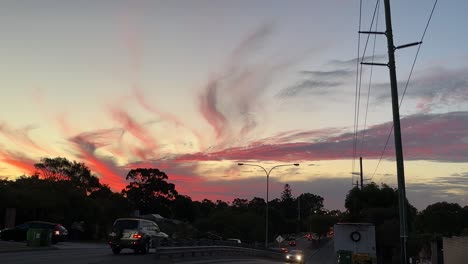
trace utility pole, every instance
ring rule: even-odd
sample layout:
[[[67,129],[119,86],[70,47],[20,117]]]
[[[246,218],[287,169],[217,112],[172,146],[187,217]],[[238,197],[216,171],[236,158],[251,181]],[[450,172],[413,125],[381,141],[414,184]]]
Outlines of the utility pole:
[[[298,234],[301,230],[300,231],[301,227],[301,212],[300,201],[301,196],[298,196],[297,201],[298,199],[298,219],[297,232]]]
[[[386,30],[388,51],[389,67],[391,90],[392,104],[393,114],[394,136],[396,156],[399,203],[400,238],[401,249],[400,250],[400,263],[406,264],[408,260],[407,253],[407,238],[408,238],[406,198],[403,155],[401,133],[399,107],[399,101],[397,83],[395,59],[394,53],[396,49],[393,42],[392,24],[391,19],[390,0],[384,0],[386,24]]]
[[[360,185],[362,191],[363,188],[363,168],[362,161],[362,157],[360,157]]]
[[[384,0],[386,27],[386,32],[361,31],[358,33],[371,34],[377,34],[386,35],[387,39],[388,53],[388,58],[389,60],[387,64],[379,63],[371,63],[361,62],[361,64],[367,65],[388,66],[389,70],[391,90],[392,104],[393,117],[394,135],[397,169],[398,192],[399,202],[400,239],[401,250],[400,253],[400,264],[408,264],[407,249],[408,227],[407,217],[406,198],[403,154],[400,123],[399,102],[396,73],[395,56],[394,54],[397,49],[405,48],[421,44],[423,42],[416,42],[395,47],[394,45],[392,27],[391,17],[390,0]]]

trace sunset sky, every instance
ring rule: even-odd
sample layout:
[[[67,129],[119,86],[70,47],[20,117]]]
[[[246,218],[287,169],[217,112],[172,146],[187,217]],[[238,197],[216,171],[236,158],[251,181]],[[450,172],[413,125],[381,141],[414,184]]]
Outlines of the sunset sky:
[[[353,155],[356,76],[359,18],[359,0],[281,1],[265,0],[235,1],[222,0],[164,1],[82,0],[5,0],[0,2],[0,88],[0,177],[12,180],[22,175],[30,175],[41,157],[63,157],[85,163],[106,184],[118,192],[126,185],[125,176],[131,168],[154,167],[166,172],[178,191],[193,198],[231,201],[235,198],[266,197],[266,175],[259,167],[238,167],[237,162],[257,164],[267,169],[280,164],[300,163],[299,167],[279,167],[272,172],[270,180],[270,198],[278,198],[285,183],[290,183],[294,197],[305,191],[323,196],[328,209],[343,209],[345,195],[358,178],[350,173],[359,171],[359,156],[363,156],[364,178],[396,187],[396,170],[393,135],[379,164],[379,160],[392,124],[392,116],[388,68],[364,66],[362,73],[357,154]],[[468,206],[468,34],[464,33],[468,24],[468,0],[439,1],[425,36],[401,109],[401,119],[408,200],[420,210],[437,201],[455,202]],[[426,0],[393,0],[392,9],[395,44],[400,45],[420,40],[434,3]],[[413,47],[397,51],[396,60],[400,97],[403,92],[417,49]],[[376,0],[363,0],[361,30],[369,30]],[[374,62],[387,63],[385,36],[376,36]],[[385,31],[383,4],[381,0],[372,30]],[[364,60],[372,61],[374,39],[371,35]],[[362,56],[367,36],[361,34],[360,55]],[[371,70],[372,74],[369,98],[368,93]]]

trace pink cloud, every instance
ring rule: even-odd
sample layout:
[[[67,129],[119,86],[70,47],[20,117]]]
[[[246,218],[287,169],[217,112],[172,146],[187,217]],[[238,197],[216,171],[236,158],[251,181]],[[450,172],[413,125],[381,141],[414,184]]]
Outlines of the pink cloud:
[[[263,110],[261,99],[277,73],[298,62],[302,56],[287,56],[289,59],[273,59],[277,56],[272,56],[259,63],[254,64],[251,59],[251,55],[258,52],[263,46],[273,29],[272,25],[267,24],[251,33],[244,39],[240,43],[234,50],[228,59],[225,67],[215,74],[204,86],[198,98],[199,111],[214,131],[217,139],[217,148],[222,148],[234,141],[245,140],[257,126],[260,121],[258,115],[262,114]]]
[[[146,147],[145,151],[138,151],[137,154],[146,156],[143,158],[148,158],[149,154],[153,155],[155,150],[157,150],[158,146],[157,141],[145,127],[141,125],[132,118],[128,113],[121,109],[113,108],[115,109],[111,109],[111,114],[114,119],[127,131],[136,138]]]
[[[199,97],[199,108],[201,113],[208,123],[214,128],[217,138],[220,138],[225,132],[227,125],[227,119],[217,108],[218,101],[217,96],[218,92],[217,81],[213,80],[207,84],[205,89]]]
[[[406,117],[401,119],[402,127],[403,146],[406,159],[417,160],[435,160],[457,162],[468,161],[468,135],[468,112],[456,112],[458,113],[415,115]],[[290,162],[305,160],[324,160],[347,159],[353,158],[353,133],[347,133],[329,137],[324,135],[323,131],[310,131],[306,133],[298,133],[299,137],[305,134],[310,135],[323,135],[320,139],[314,142],[273,143],[267,144],[255,144],[245,147],[235,147],[213,152],[188,154],[176,157],[175,161],[181,162],[219,160],[231,160],[235,161],[246,160],[260,160]],[[391,123],[385,123],[380,125],[372,126],[367,130],[365,140],[367,147],[363,154],[367,158],[380,158],[381,152],[386,141]],[[393,137],[385,153],[384,158],[394,158]],[[330,131],[339,131],[333,129]]]
[[[205,144],[204,139],[200,133],[195,129],[190,127],[183,122],[179,117],[175,115],[170,113],[164,112],[159,109],[154,105],[149,103],[145,98],[143,91],[136,86],[134,86],[133,91],[135,97],[138,103],[146,110],[154,114],[158,117],[164,120],[174,124],[175,126],[184,128],[191,132],[198,140],[203,149]]]
[[[30,138],[28,134],[33,128],[34,127],[30,126],[20,129],[14,129],[10,128],[7,124],[3,122],[4,123],[0,123],[0,134],[1,134],[12,142],[13,142],[21,146],[21,148],[27,148],[27,149],[36,151],[40,153],[50,154],[50,151],[40,146]]]
[[[10,152],[2,150],[0,150],[0,161],[4,163],[17,168],[23,173],[27,175],[32,175],[34,174],[36,170],[34,166],[36,162],[33,160],[23,155],[24,154]]]
[[[122,190],[127,185],[124,178],[123,173],[111,160],[106,160],[97,156],[95,152],[97,148],[105,146],[110,143],[106,140],[111,140],[110,138],[106,138],[106,135],[113,135],[116,131],[108,130],[99,131],[89,132],[80,134],[70,139],[70,142],[74,143],[74,146],[77,151],[79,156],[91,169],[99,174],[101,183],[109,185],[113,190],[118,191]]]

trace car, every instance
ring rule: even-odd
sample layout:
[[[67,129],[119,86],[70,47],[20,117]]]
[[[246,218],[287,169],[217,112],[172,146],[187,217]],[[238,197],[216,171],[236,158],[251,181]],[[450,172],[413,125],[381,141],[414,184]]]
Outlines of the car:
[[[288,251],[288,249],[283,247],[280,248],[274,247],[270,248],[268,250],[273,252],[280,253],[287,253]]]
[[[114,221],[112,231],[109,235],[109,239],[108,241],[112,251],[115,254],[119,254],[123,248],[128,248],[133,250],[137,253],[145,254],[149,252],[150,248],[154,247],[156,243],[163,243],[168,240],[168,235],[160,230],[159,226],[155,222],[148,220],[136,218],[120,218]]]
[[[287,262],[304,263],[304,255],[302,251],[300,250],[292,250],[286,254],[286,260]]]
[[[293,240],[288,243],[290,247],[291,246],[296,246],[296,242],[297,241]]]
[[[237,244],[241,244],[242,243],[240,239],[228,238],[230,239],[226,239],[226,241],[231,242]]]
[[[51,243],[54,244],[66,240],[68,236],[68,230],[60,224],[48,222],[40,221],[31,221],[18,225],[13,228],[7,228],[0,231],[0,239],[7,241],[27,241],[27,233],[29,229],[45,229],[50,230],[51,234]]]

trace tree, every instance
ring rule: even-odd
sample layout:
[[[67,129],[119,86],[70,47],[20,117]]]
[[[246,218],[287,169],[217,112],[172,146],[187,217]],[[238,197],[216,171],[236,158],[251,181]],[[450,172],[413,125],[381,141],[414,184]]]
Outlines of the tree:
[[[179,220],[183,220],[193,222],[196,216],[196,209],[194,204],[189,196],[183,195],[177,195],[175,199],[172,202],[171,213],[172,211],[172,217]]]
[[[126,177],[130,182],[122,192],[127,198],[135,209],[139,209],[141,213],[151,213],[156,211],[162,215],[166,215],[170,214],[170,210],[169,205],[171,200],[175,199],[178,193],[175,189],[175,185],[167,182],[168,176],[163,172],[154,168],[139,168],[130,170]]]
[[[229,205],[228,203],[221,200],[217,200],[216,203],[216,210],[225,209],[226,209],[230,206]]]
[[[376,245],[379,258],[384,259],[392,257],[392,252],[399,247],[398,228],[399,228],[398,191],[384,184],[379,187],[375,182],[364,186],[362,189],[356,187],[350,190],[346,197],[345,204],[349,214],[347,221],[354,222],[366,222],[375,224],[376,232]],[[407,205],[407,214],[410,225],[412,223],[417,211],[413,206],[406,201]]]
[[[81,189],[89,193],[100,188],[100,184],[98,178],[92,174],[88,167],[83,163],[79,163],[75,161],[72,162],[65,158],[59,157],[54,158],[42,158],[40,162],[34,165],[37,171],[37,174],[40,178],[53,181],[70,181],[76,188]]]
[[[319,244],[322,237],[325,236],[332,226],[337,222],[337,218],[329,215],[325,215],[316,214],[309,216],[308,221],[309,223],[309,227],[310,231],[317,234],[319,238]]]
[[[321,212],[323,209],[323,201],[324,201],[323,197],[314,194],[308,193],[304,193],[300,195],[299,195],[296,200],[298,200],[298,205],[300,209],[301,218],[305,219],[313,213],[316,212]]]
[[[248,206],[248,201],[247,199],[235,198],[232,203],[232,207],[239,210],[247,210]]]
[[[265,200],[263,198],[255,197],[250,201],[249,200],[248,206],[249,210],[257,213],[258,214],[264,214],[266,206]]]
[[[439,202],[428,206],[418,215],[417,220],[417,225],[422,232],[433,233],[450,236],[453,235],[459,235],[464,227],[463,218],[464,213],[463,209],[460,205],[456,203]]]
[[[284,189],[281,195],[281,200],[282,202],[291,201],[293,200],[292,192],[291,188],[289,184],[285,184]]]

